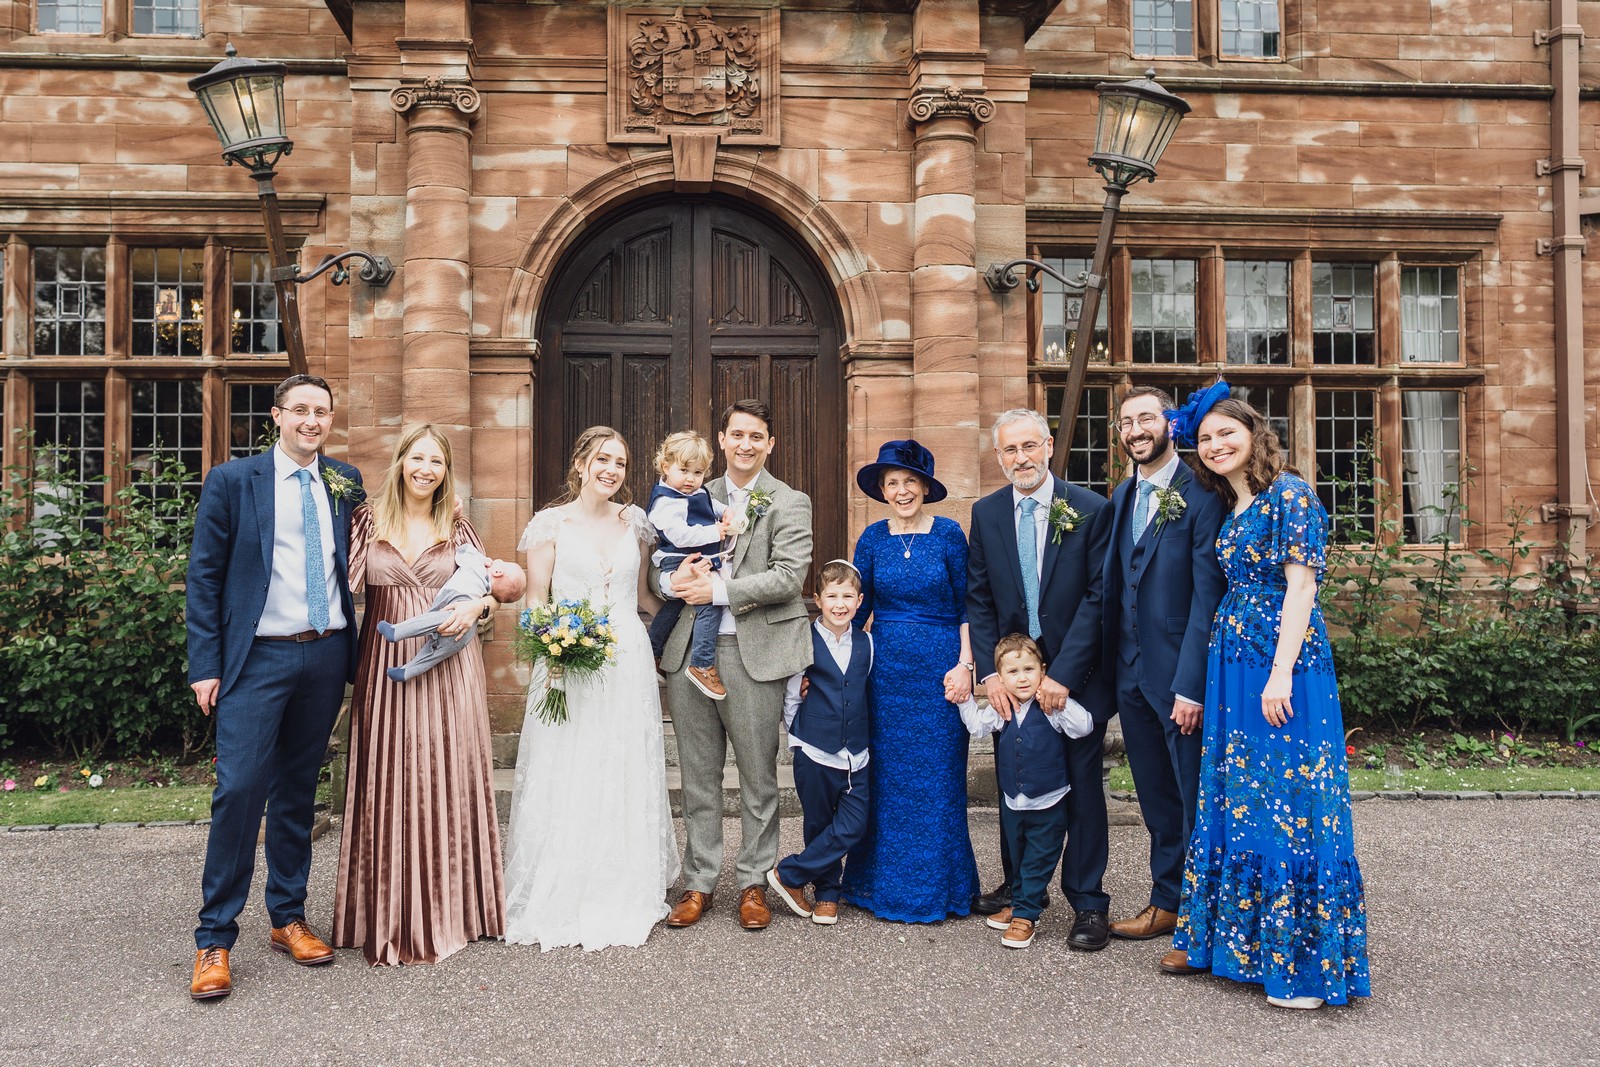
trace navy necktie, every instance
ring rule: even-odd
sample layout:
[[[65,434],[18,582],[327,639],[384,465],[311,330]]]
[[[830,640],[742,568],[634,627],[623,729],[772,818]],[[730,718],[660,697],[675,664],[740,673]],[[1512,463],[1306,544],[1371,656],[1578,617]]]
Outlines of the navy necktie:
[[[303,468],[294,473],[300,484],[306,572],[308,617],[312,629],[322,633],[327,630],[329,623],[329,610],[323,554],[323,544],[318,512],[311,488],[311,472]]]

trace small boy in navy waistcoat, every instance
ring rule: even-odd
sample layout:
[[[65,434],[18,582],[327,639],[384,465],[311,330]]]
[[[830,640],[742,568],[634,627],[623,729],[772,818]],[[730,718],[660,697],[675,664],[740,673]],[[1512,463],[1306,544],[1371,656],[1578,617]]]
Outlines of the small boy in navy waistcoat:
[[[703,484],[713,456],[707,439],[690,430],[669,434],[656,453],[655,462],[660,478],[649,499],[646,512],[659,537],[659,546],[652,556],[652,562],[664,574],[675,570],[689,554],[701,553],[714,570],[720,570],[723,543],[735,518],[726,505],[712,497]],[[719,605],[697,605],[688,658],[687,678],[712,700],[724,700],[727,694],[715,664],[716,644],[724,609]],[[652,648],[658,662],[685,603],[680,599],[666,599],[648,627]]]
[[[1044,674],[1043,658],[1035,641],[1018,633],[1003,637],[995,646],[995,665],[1003,685],[1018,707],[1011,720],[1004,720],[990,707],[981,708],[970,698],[960,706],[961,717],[973,737],[996,733],[996,773],[1004,800],[1000,812],[1001,827],[1016,868],[1012,906],[986,918],[988,927],[1002,931],[1002,946],[1019,949],[1030,946],[1048,887],[1062,853],[1067,830],[1066,797],[1071,787],[1067,769],[1066,738],[1084,737],[1094,729],[1090,715],[1079,703],[1069,697],[1062,711],[1044,714],[1034,700]]]
[[[850,562],[832,559],[821,568],[816,602],[821,612],[812,629],[814,665],[789,679],[783,712],[793,754],[794,780],[803,811],[804,851],[781,860],[767,875],[767,882],[791,911],[820,925],[836,924],[845,855],[863,839],[867,828],[869,733],[868,679],[874,658],[871,636],[852,622],[863,600],[861,576]],[[804,890],[814,885],[816,904],[809,904]]]

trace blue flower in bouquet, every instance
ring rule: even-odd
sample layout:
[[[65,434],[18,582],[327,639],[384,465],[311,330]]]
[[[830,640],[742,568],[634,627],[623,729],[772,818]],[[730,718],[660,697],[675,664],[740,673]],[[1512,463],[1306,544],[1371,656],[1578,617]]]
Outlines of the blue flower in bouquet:
[[[538,605],[524,609],[512,647],[519,657],[533,664],[545,663],[546,669],[546,693],[538,708],[539,719],[549,725],[567,720],[565,685],[568,676],[584,677],[599,672],[615,658],[615,642],[607,607],[597,609],[584,600],[564,598],[554,603]]]

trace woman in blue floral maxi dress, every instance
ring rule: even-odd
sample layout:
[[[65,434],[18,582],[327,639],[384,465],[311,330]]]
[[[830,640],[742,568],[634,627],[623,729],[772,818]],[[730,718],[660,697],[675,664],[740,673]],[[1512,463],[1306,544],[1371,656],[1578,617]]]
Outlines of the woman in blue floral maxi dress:
[[[1199,454],[1235,507],[1219,533],[1216,549],[1229,586],[1211,630],[1198,815],[1187,856],[1174,952],[1186,949],[1188,966],[1240,981],[1262,984],[1274,1005],[1311,1009],[1370,994],[1363,881],[1354,850],[1344,734],[1334,664],[1315,590],[1325,572],[1327,516],[1313,489],[1297,475],[1282,471],[1276,437],[1257,413],[1236,399],[1219,402],[1199,428]],[[1304,619],[1303,638],[1280,639],[1280,619],[1294,626]]]

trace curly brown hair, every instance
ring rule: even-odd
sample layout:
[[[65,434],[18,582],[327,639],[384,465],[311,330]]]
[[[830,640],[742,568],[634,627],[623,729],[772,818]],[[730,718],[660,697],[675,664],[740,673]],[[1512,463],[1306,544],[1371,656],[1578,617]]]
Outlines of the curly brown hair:
[[[608,426],[598,425],[584,430],[578,437],[574,445],[562,492],[546,506],[555,507],[569,503],[577,499],[582,489],[582,473],[594,455],[607,441],[616,440],[621,444],[625,452],[631,459],[631,452],[623,435]],[[623,506],[632,502],[631,491],[625,481],[612,496],[613,501]]]
[[[1253,495],[1265,491],[1277,476],[1287,468],[1285,455],[1278,437],[1264,416],[1244,400],[1228,397],[1216,402],[1206,416],[1221,415],[1242,423],[1252,436],[1251,451],[1245,466],[1246,481]],[[1202,485],[1218,494],[1230,508],[1237,503],[1237,496],[1227,479],[1215,473],[1202,461],[1195,474]]]

